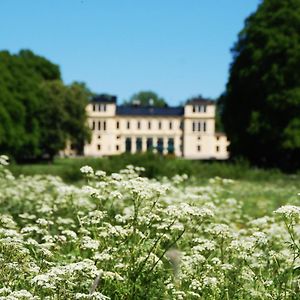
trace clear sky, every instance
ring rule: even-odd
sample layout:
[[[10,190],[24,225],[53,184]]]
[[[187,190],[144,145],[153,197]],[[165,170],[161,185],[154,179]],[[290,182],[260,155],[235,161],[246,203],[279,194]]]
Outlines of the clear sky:
[[[261,0],[0,0],[0,50],[5,49],[15,53],[24,48],[29,49],[60,65],[63,79],[67,83],[74,81],[84,81],[93,92],[118,95],[119,102],[130,97],[134,93],[141,90],[153,90],[163,97],[172,105],[176,105],[190,97],[201,94],[205,97],[215,98],[221,94],[226,84],[231,57],[230,50],[237,38],[238,32],[242,29],[245,18],[256,9]]]

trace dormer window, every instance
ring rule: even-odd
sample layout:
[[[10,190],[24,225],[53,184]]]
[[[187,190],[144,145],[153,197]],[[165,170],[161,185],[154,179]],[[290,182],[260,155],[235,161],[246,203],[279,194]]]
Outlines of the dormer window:
[[[196,112],[199,113],[203,112],[206,113],[206,105],[193,105],[193,108],[192,109],[195,114]]]

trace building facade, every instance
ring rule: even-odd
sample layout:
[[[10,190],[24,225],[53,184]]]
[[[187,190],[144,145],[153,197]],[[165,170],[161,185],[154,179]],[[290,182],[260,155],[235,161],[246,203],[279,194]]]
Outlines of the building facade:
[[[84,155],[89,156],[102,156],[117,155],[125,152],[132,153],[152,151],[166,155],[173,155],[190,159],[228,159],[228,153],[227,149],[229,142],[224,134],[215,132],[215,105],[214,101],[197,98],[187,101],[184,106],[174,107],[143,107],[138,105],[130,106],[116,104],[116,96],[101,95],[94,98],[87,106],[88,123],[92,131],[92,135],[91,142],[84,147]]]

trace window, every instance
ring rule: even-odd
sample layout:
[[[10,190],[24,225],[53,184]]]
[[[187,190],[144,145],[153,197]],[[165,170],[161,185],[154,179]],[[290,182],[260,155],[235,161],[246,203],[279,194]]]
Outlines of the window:
[[[217,141],[219,141],[219,136],[216,137]]]
[[[116,123],[116,129],[119,129],[120,125],[120,122],[118,120]]]
[[[101,139],[101,137],[102,136],[98,135],[98,139]]]
[[[119,151],[119,145],[116,145],[116,150]]]
[[[98,130],[101,130],[101,123],[102,122],[98,121]]]
[[[201,131],[201,122],[198,122],[198,131]]]
[[[196,111],[196,106],[194,104],[193,109],[194,114]]]
[[[162,122],[160,120],[158,124],[158,129],[161,130],[162,128]]]
[[[97,105],[93,104],[93,111],[96,111],[96,106]]]
[[[151,127],[151,123],[152,122],[148,121],[148,128],[150,131]]]
[[[219,150],[219,146],[216,146],[216,152],[219,152],[220,148]]]
[[[117,139],[120,139],[122,137],[119,135],[118,134]]]
[[[164,143],[163,142],[163,138],[158,138],[157,143],[157,149],[158,153],[163,154]]]
[[[103,106],[104,113],[105,111],[106,113],[106,108],[107,108],[105,103]]]
[[[194,132],[196,129],[196,123],[194,121],[192,124],[192,131]]]
[[[103,130],[106,131],[106,121],[104,121],[103,124]]]
[[[201,146],[199,144],[197,147],[198,152],[202,151],[201,150]]]
[[[139,120],[137,123],[137,129],[141,129],[141,122]]]
[[[183,121],[181,121],[179,127],[182,131],[183,129]]]
[[[206,122],[203,122],[203,131],[206,132]]]
[[[174,154],[174,139],[173,138],[169,138],[168,141],[168,153],[170,154]]]
[[[98,151],[99,150],[101,150],[101,145],[99,143],[97,146]]]
[[[131,152],[131,138],[126,138],[125,143],[125,151],[127,152]]]
[[[95,130],[96,124],[94,120],[92,123],[92,130]]]
[[[131,122],[127,121],[127,129],[130,129],[130,123]]]
[[[201,138],[202,137],[198,136],[198,140],[201,140]]]
[[[172,130],[173,126],[172,121],[170,121],[169,124],[169,129]]]
[[[152,151],[153,149],[153,139],[151,138],[147,138],[146,145],[147,143],[147,151]]]
[[[207,108],[205,104],[203,107],[204,113],[206,113],[206,108]]]
[[[136,152],[141,152],[142,150],[142,138],[137,138],[136,141]]]

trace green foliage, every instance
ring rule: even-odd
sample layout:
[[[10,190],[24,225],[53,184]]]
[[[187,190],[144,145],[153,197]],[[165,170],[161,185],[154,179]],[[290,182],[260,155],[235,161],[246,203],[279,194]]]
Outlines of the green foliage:
[[[128,102],[126,100],[124,104],[130,105],[134,104],[138,102],[140,106],[146,106],[163,107],[168,106],[165,100],[157,95],[155,92],[149,91],[141,91],[137,93],[133,95],[132,95]]]
[[[41,94],[44,100],[40,107],[39,113],[41,129],[44,133],[41,139],[41,147],[43,154],[47,153],[51,158],[56,154],[58,150],[64,149],[67,140],[71,142],[79,154],[83,151],[84,142],[89,139],[89,131],[86,125],[86,118],[85,109],[90,93],[84,85],[79,83],[74,83],[69,86],[65,86],[61,81],[50,81],[52,82],[47,82],[41,86]]]
[[[261,3],[256,12],[246,20],[244,29],[240,32],[238,40],[233,49],[233,62],[230,69],[230,75],[226,90],[220,99],[222,119],[226,132],[231,142],[230,150],[232,157],[244,156],[254,164],[268,166],[276,166],[287,169],[295,169],[300,167],[300,133],[299,129],[300,111],[300,4],[298,0],[283,1],[279,0],[266,0]]]
[[[78,83],[74,83],[69,86],[65,86],[62,82],[58,66],[28,50],[21,50],[18,54],[12,55],[6,51],[0,51],[0,146],[1,152],[9,153],[13,157],[18,160],[35,159],[47,156],[51,158],[60,150],[64,149],[67,138],[73,143],[78,150],[82,149],[84,140],[88,139],[88,131],[85,125],[85,108],[90,94],[84,85]]]

